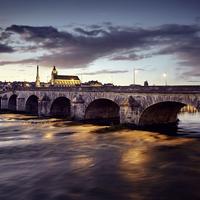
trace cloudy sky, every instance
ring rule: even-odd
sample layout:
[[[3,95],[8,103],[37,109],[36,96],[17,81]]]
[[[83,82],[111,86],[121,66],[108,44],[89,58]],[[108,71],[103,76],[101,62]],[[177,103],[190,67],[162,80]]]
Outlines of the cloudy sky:
[[[168,84],[200,84],[200,40],[200,0],[100,0],[0,0],[0,80],[18,80],[35,81],[36,64],[40,66],[40,76],[42,81],[49,81],[52,66],[56,65],[60,74],[79,75],[82,81],[93,80],[98,80],[104,83],[109,82],[119,85],[128,85],[133,83],[133,68],[137,69],[136,79],[136,83],[142,84],[146,79],[151,84],[159,85],[164,83],[163,73],[167,73],[167,80]]]

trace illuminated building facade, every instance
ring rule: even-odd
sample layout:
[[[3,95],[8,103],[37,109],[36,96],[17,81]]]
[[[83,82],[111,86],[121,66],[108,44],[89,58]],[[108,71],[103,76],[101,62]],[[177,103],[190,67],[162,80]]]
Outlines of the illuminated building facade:
[[[81,82],[78,76],[64,75],[58,75],[58,73],[56,67],[54,66],[51,74],[51,78],[50,82],[52,86],[63,87],[76,86],[81,84]]]

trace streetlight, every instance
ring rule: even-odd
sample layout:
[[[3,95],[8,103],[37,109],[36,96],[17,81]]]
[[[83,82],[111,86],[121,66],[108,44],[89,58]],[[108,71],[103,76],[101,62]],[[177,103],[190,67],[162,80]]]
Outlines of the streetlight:
[[[167,86],[167,74],[165,73],[163,73],[163,77],[165,82],[165,86]]]
[[[134,68],[133,71],[133,83],[135,86],[136,82],[136,75],[138,72],[138,70]]]

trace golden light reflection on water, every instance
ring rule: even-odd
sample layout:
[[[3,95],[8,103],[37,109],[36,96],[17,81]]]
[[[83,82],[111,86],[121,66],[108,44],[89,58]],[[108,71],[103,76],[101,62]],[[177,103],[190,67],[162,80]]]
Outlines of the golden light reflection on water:
[[[48,140],[52,140],[54,136],[54,133],[52,132],[48,132],[44,134],[44,138]]]
[[[73,134],[71,138],[73,140],[76,142],[81,142],[90,141],[95,142],[97,138],[97,136],[98,135],[94,134],[94,131],[98,129],[100,127],[98,126],[88,124],[84,124],[80,126],[73,127],[73,129],[76,133],[77,134]]]
[[[122,130],[117,132],[118,134],[113,133],[113,137],[116,139],[123,141],[127,143],[132,144],[137,142],[138,145],[149,145],[153,146],[162,145],[175,145],[182,144],[186,142],[190,142],[194,140],[195,139],[189,138],[182,138],[174,136],[167,135],[155,132],[146,131],[138,130]]]
[[[141,143],[151,143],[156,142],[156,141],[161,139],[165,139],[167,136],[162,135],[158,133],[154,133],[146,131],[136,130],[120,130],[122,131],[117,131],[118,134],[113,134],[113,137],[117,139],[121,140],[125,142],[131,143],[136,142]]]
[[[93,160],[93,158],[89,157],[86,155],[81,155],[83,156],[78,156],[73,158],[70,163],[71,168],[73,169],[86,170],[92,166],[94,165]]]
[[[151,152],[148,152],[146,148],[147,147],[133,147],[124,152],[123,153],[121,157],[120,164],[120,169],[122,177],[126,180],[135,181],[142,179],[147,176],[148,172],[148,164],[151,160]],[[126,173],[123,173],[124,172]]]
[[[122,154],[121,162],[124,164],[125,163],[129,165],[140,165],[145,163],[146,161],[147,163],[148,158],[147,151],[146,153],[145,148],[137,147],[136,148],[132,148],[127,150],[127,151]]]

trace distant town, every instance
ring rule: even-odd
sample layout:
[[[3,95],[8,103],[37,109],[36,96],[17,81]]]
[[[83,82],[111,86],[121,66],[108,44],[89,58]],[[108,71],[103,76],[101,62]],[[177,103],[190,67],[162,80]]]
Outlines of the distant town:
[[[0,91],[15,90],[23,88],[27,88],[32,89],[41,87],[44,88],[53,87],[57,88],[64,87],[112,87],[115,85],[112,83],[106,83],[104,84],[97,80],[91,80],[87,82],[84,82],[82,83],[78,76],[70,75],[59,75],[57,70],[55,66],[54,65],[51,74],[51,79],[47,82],[41,82],[40,79],[39,70],[39,66],[37,66],[36,80],[34,82],[22,81],[12,81],[14,82],[8,81],[0,81]],[[148,82],[146,80],[144,83],[144,86],[148,86]],[[135,84],[132,85],[136,86]]]

